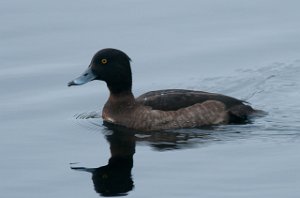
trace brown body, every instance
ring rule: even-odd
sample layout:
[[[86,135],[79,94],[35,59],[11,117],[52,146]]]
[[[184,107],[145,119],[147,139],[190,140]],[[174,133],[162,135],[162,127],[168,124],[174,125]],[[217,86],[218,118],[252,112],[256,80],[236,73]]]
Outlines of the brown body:
[[[104,121],[140,131],[153,131],[169,129],[186,128],[190,128],[221,124],[227,124],[233,122],[243,121],[254,111],[250,106],[246,105],[241,101],[230,97],[218,94],[214,94],[203,92],[187,90],[160,90],[162,91],[148,92],[135,99],[131,92],[123,93],[120,95],[111,94],[103,109],[102,117]]]

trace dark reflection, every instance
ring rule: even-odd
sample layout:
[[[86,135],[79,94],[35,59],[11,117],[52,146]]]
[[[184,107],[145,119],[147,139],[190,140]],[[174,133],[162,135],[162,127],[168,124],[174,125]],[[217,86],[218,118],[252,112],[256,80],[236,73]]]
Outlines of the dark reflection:
[[[72,167],[71,168],[75,170],[79,170],[88,172],[92,173],[92,178],[94,185],[94,190],[102,196],[123,196],[133,189],[134,185],[132,178],[131,172],[133,165],[133,156],[135,152],[135,138],[134,133],[125,133],[121,131],[113,130],[111,135],[105,135],[110,145],[111,156],[106,166],[102,166],[98,168]]]
[[[151,146],[155,150],[160,151],[164,151],[178,149],[192,148],[197,146],[202,143],[205,143],[218,140],[217,133],[214,132],[213,136],[211,132],[215,128],[211,126],[207,127],[203,127],[200,129],[181,129],[166,131],[146,132],[134,131],[121,126],[114,125],[106,122],[104,122],[104,126],[109,130],[114,133],[118,134],[122,134],[122,136],[133,136],[135,142],[139,143],[143,143]]]
[[[166,131],[145,133],[137,132],[118,126],[112,125],[108,123],[104,123],[109,133],[106,137],[110,145],[111,156],[107,165],[97,168],[75,167],[71,167],[71,169],[85,171],[91,173],[95,191],[102,196],[123,196],[133,189],[134,184],[131,172],[133,165],[133,157],[135,150],[136,142],[138,142],[149,145],[156,150],[162,151],[169,150],[186,148],[190,148],[201,143],[209,142],[217,140],[216,138],[212,136],[209,129],[202,129],[200,134],[199,130],[186,130]]]

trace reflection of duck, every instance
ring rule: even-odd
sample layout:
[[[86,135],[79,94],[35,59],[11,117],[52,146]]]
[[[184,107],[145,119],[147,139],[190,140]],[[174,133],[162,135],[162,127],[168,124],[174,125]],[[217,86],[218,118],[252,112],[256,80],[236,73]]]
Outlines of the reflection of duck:
[[[129,128],[142,131],[152,131],[168,129],[183,128],[190,128],[217,124],[240,123],[245,121],[252,114],[256,111],[242,101],[225,95],[197,91],[173,89],[148,92],[135,99],[131,91],[132,85],[132,77],[130,63],[130,59],[126,54],[119,50],[113,49],[103,49],[96,53],[92,60],[90,65],[86,71],[79,77],[69,83],[69,86],[83,84],[93,80],[102,80],[106,82],[110,92],[110,96],[103,109],[102,116],[104,121]]]
[[[138,143],[140,143],[151,146],[155,150],[160,151],[164,151],[178,149],[192,148],[200,144],[206,143],[218,140],[217,137],[212,136],[211,131],[213,129],[212,127],[204,129],[198,130],[200,129],[193,130],[195,129],[186,129],[170,131],[170,130],[166,131],[144,132],[138,131],[134,131],[125,127],[117,125],[112,124],[108,122],[104,122],[104,126],[105,126],[110,130],[117,134],[122,133],[126,136],[132,136],[134,133],[134,140]],[[94,123],[97,125],[99,124]]]
[[[112,135],[108,135],[107,138],[110,144],[111,156],[107,165],[97,168],[73,167],[71,169],[84,171],[92,173],[92,178],[96,192],[103,196],[119,196],[124,195],[133,189],[133,182],[131,172],[133,165],[133,156],[135,152],[135,142],[133,133],[119,133],[116,130]]]
[[[216,140],[220,141],[209,134],[209,130],[199,130],[193,132],[188,130],[180,132],[179,130],[173,131],[145,132],[135,132],[127,128],[109,123],[104,123],[109,133],[105,136],[110,145],[111,156],[107,165],[97,168],[75,167],[71,167],[72,169],[92,173],[92,178],[96,192],[103,196],[118,196],[125,195],[133,189],[133,184],[134,184],[131,172],[133,165],[133,157],[135,150],[136,142],[146,143],[156,150],[162,151],[178,149],[190,148],[201,143],[208,143]],[[198,141],[191,141],[196,140]]]

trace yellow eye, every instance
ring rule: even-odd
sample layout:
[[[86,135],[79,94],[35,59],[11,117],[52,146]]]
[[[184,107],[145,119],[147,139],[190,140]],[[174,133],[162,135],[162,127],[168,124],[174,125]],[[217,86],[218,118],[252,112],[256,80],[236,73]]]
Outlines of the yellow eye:
[[[101,62],[102,64],[106,64],[108,62],[107,59],[102,59]]]

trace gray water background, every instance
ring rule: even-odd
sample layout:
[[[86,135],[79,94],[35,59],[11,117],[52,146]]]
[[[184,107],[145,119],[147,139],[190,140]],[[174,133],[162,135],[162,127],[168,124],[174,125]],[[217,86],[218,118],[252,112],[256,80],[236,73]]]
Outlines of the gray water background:
[[[108,47],[118,48],[124,51],[133,59],[132,66],[134,78],[134,92],[137,96],[147,91],[168,88],[186,88],[223,93],[249,101],[254,107],[267,111],[268,115],[247,125],[220,126],[213,131],[209,131],[209,139],[193,138],[187,140],[176,149],[158,150],[146,141],[137,144],[132,173],[135,187],[128,197],[266,197],[300,197],[300,145],[299,99],[300,81],[300,24],[299,1],[257,0],[198,1],[192,0],[179,2],[164,0],[159,2],[130,0],[126,1],[105,1],[101,0],[77,1],[62,0],[58,1],[11,0],[1,2],[0,11],[0,134],[1,179],[0,186],[1,197],[11,198],[20,197],[99,197],[93,188],[90,174],[72,170],[69,163],[77,162],[80,166],[97,167],[107,164],[110,154],[109,145],[104,136],[107,130],[98,119],[76,119],[77,115],[87,114],[95,111],[100,112],[109,94],[103,82],[93,82],[80,87],[68,88],[67,82],[77,76],[87,67],[92,56],[97,50]],[[204,133],[200,129],[192,133]]]

